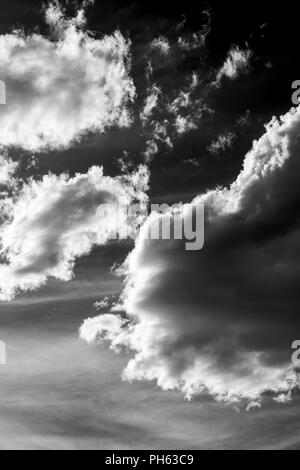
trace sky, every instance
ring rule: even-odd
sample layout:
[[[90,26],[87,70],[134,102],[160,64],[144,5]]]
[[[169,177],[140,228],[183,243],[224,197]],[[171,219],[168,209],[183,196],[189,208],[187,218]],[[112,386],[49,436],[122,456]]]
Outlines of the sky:
[[[249,5],[233,2],[188,2],[170,7],[167,2],[93,1],[0,1],[0,79],[6,84],[6,104],[0,106],[0,338],[7,346],[7,364],[0,367],[0,449],[298,449],[300,444],[299,371],[291,365],[292,345],[300,332],[299,305],[299,163],[300,108],[292,103],[292,83],[298,79],[297,25],[292,3],[271,8],[259,2]],[[201,251],[186,251],[183,240],[147,240],[146,231],[161,218],[175,219],[172,213],[128,220],[123,209],[116,214],[100,212],[103,204],[113,205],[121,200],[126,204],[182,204],[182,221],[188,220],[194,207],[205,207],[205,244]],[[116,216],[120,231],[141,227],[136,239],[111,239]]]

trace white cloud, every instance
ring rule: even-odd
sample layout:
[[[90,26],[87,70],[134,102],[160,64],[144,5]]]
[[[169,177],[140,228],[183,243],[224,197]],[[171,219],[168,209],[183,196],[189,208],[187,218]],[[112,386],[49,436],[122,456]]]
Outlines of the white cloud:
[[[213,84],[213,86],[220,86],[221,81],[224,76],[232,80],[237,78],[241,74],[247,72],[249,69],[249,61],[252,55],[252,51],[249,49],[245,49],[243,50],[236,46],[232,48],[229,52],[224,64],[217,74],[216,80]]]
[[[261,403],[258,401],[254,401],[250,402],[247,406],[246,411],[250,411],[254,409],[260,409],[261,407]]]
[[[45,283],[50,276],[66,282],[72,278],[75,260],[79,257],[90,253],[93,247],[105,244],[120,231],[126,229],[131,222],[127,217],[126,205],[134,201],[146,202],[145,192],[147,188],[148,172],[142,165],[137,171],[130,175],[115,178],[105,177],[101,167],[93,167],[85,174],[77,174],[72,178],[67,175],[47,175],[40,181],[30,180],[17,195],[4,201],[2,214],[6,221],[2,225],[0,234],[1,254],[5,261],[0,266],[0,300],[11,300],[19,290],[33,290]]]
[[[213,112],[204,102],[201,98],[197,98],[193,95],[199,84],[199,78],[197,74],[193,72],[189,85],[178,93],[177,97],[167,104],[167,111],[175,117],[174,124],[174,130],[178,137],[186,133],[197,128],[202,117],[205,112],[209,113]]]
[[[106,296],[100,301],[95,302],[94,307],[98,310],[100,310],[109,307],[110,301],[109,297]]]
[[[218,400],[233,403],[244,401],[250,410],[260,402],[265,391],[272,392],[279,403],[286,401],[292,389],[300,384],[290,362],[290,333],[300,327],[297,298],[291,296],[291,286],[300,273],[294,254],[300,250],[300,230],[298,214],[295,210],[295,201],[299,200],[299,150],[300,108],[292,110],[279,120],[273,119],[266,127],[266,131],[245,157],[243,168],[231,187],[212,190],[197,197],[192,204],[204,204],[206,209],[206,245],[202,251],[190,253],[184,250],[184,242],[173,240],[149,241],[147,235],[149,227],[157,220],[152,215],[143,226],[135,247],[122,267],[127,277],[122,301],[127,320],[113,314],[88,320],[82,325],[80,336],[89,342],[107,340],[115,351],[124,346],[134,353],[123,373],[124,379],[156,381],[163,390],[181,390],[187,399],[203,393],[208,393]],[[287,194],[285,187],[291,188]]]
[[[192,130],[197,129],[197,125],[193,120],[191,116],[184,117],[184,116],[179,115],[176,117],[175,124],[175,128],[179,136],[186,133]]]
[[[156,49],[157,50],[163,55],[168,55],[170,51],[171,47],[169,42],[167,38],[163,36],[160,36],[152,41],[151,46],[152,49]]]
[[[236,136],[231,132],[227,133],[229,134],[223,134],[219,135],[217,139],[211,143],[208,147],[208,151],[212,154],[217,155],[219,152],[224,151],[231,148],[234,140]]]
[[[173,149],[173,144],[171,139],[168,134],[168,130],[169,124],[168,120],[164,120],[163,122],[153,121],[151,123],[151,136],[146,142],[146,148],[143,153],[144,159],[145,157],[146,162],[150,162],[153,157],[159,152],[159,144],[163,144],[166,148]]]
[[[161,92],[160,88],[158,87],[154,84],[151,88],[147,97],[146,98],[143,110],[140,114],[140,118],[142,122],[144,125],[148,122],[151,117],[153,113],[153,110],[157,107],[159,96]]]
[[[274,401],[279,404],[285,404],[291,401],[292,400],[291,391],[286,392],[288,393],[283,393],[279,395],[278,396],[273,398]]]
[[[116,352],[119,352],[120,346],[124,346],[124,341],[126,341],[126,328],[124,328],[129,323],[119,315],[104,314],[95,318],[85,320],[85,321],[81,328],[81,336],[90,344],[96,341],[107,341],[110,343],[110,347]],[[124,339],[121,341],[122,333],[123,328],[125,334]]]
[[[96,40],[85,28],[85,19],[84,10],[80,10],[74,19],[66,19],[57,2],[52,4],[46,9],[46,20],[50,27],[51,35],[50,39],[35,33],[27,36],[19,30],[9,34],[0,35],[0,78],[5,81],[7,92],[7,104],[1,108],[0,123],[0,146],[18,146],[30,151],[40,151],[56,148],[66,148],[89,132],[102,132],[111,125],[129,126],[131,119],[127,104],[134,99],[135,89],[129,74],[130,42],[125,39],[119,31]]]

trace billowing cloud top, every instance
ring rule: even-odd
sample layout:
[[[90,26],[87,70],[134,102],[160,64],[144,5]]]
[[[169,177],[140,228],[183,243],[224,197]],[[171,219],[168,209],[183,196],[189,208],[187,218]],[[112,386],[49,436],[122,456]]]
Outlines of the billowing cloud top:
[[[149,241],[146,236],[148,228],[156,220],[150,217],[144,226],[135,247],[123,267],[126,275],[126,283],[123,295],[123,308],[127,315],[126,319],[113,313],[87,320],[81,328],[81,336],[88,341],[109,341],[114,350],[125,346],[134,352],[124,372],[124,377],[129,380],[155,380],[164,390],[179,389],[189,398],[202,393],[210,394],[219,400],[229,402],[248,401],[251,410],[266,391],[272,391],[276,400],[281,402],[289,400],[298,379],[290,364],[289,347],[295,325],[300,326],[296,313],[299,307],[299,295],[293,296],[294,305],[287,309],[290,289],[296,289],[295,279],[299,277],[299,266],[293,254],[299,250],[300,231],[299,220],[294,208],[299,196],[299,150],[300,108],[292,110],[278,121],[274,119],[266,127],[266,132],[246,156],[241,173],[229,188],[217,189],[199,196],[193,201],[193,205],[204,204],[206,209],[206,246],[198,253],[185,251],[183,242],[174,241]]]
[[[54,3],[46,10],[46,20],[50,27],[53,38],[49,39],[38,34],[26,35],[20,31],[0,36],[0,78],[6,83],[7,105],[1,108],[0,121],[0,146],[16,146],[31,151],[40,151],[57,148],[66,148],[88,132],[101,132],[111,125],[126,126],[130,123],[130,114],[127,108],[127,103],[134,98],[135,90],[132,80],[128,73],[130,43],[117,31],[100,39],[95,39],[85,29],[84,11],[80,10],[74,19],[66,19],[58,4]]]

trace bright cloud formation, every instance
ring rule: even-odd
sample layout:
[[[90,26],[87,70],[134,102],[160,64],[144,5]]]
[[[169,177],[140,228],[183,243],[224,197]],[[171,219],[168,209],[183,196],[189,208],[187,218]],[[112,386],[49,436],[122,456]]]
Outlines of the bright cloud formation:
[[[266,132],[246,156],[242,171],[229,188],[215,189],[197,197],[192,204],[204,204],[206,209],[206,241],[203,251],[190,253],[184,250],[184,243],[175,240],[147,241],[148,228],[153,222],[153,217],[149,218],[143,227],[134,249],[123,266],[126,281],[122,299],[125,316],[113,311],[85,321],[80,330],[81,337],[90,343],[107,341],[115,352],[124,347],[133,353],[123,373],[124,379],[155,381],[163,390],[180,390],[188,399],[200,394],[209,394],[218,400],[233,403],[245,402],[249,409],[259,405],[265,392],[272,392],[276,401],[282,403],[288,401],[294,388],[299,387],[299,380],[291,364],[290,340],[300,324],[298,312],[299,302],[295,280],[299,278],[299,266],[294,254],[300,251],[300,226],[295,204],[299,197],[298,179],[300,174],[299,151],[300,108],[293,109],[279,120],[273,119],[266,127]]]
[[[58,148],[63,150],[89,132],[102,132],[111,125],[128,126],[131,121],[128,105],[135,97],[135,88],[129,74],[130,43],[117,31],[100,39],[95,39],[85,28],[84,10],[80,10],[74,19],[66,19],[58,3],[52,3],[46,10],[46,20],[53,36],[49,39],[38,34],[25,35],[20,31],[0,36],[0,77],[6,84],[6,105],[1,108],[0,121],[0,145],[20,147],[29,151],[41,151]]]
[[[44,284],[49,277],[65,281],[72,279],[75,260],[79,257],[90,253],[93,247],[105,244],[116,234],[116,230],[127,230],[129,222],[126,210],[131,202],[145,203],[146,199],[145,191],[148,183],[148,170],[142,166],[130,175],[113,178],[104,176],[102,168],[93,166],[86,174],[77,174],[72,178],[65,174],[59,176],[48,174],[40,181],[30,180],[17,195],[4,200],[2,216],[6,219],[1,228],[0,239],[2,263],[0,267],[0,300],[11,300],[18,291],[34,290]]]

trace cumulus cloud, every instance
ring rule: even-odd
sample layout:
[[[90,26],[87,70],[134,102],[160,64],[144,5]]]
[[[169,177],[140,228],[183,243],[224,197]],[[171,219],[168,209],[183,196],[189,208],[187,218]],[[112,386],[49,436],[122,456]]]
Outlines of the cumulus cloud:
[[[0,300],[10,300],[20,291],[34,290],[44,284],[50,276],[66,282],[72,278],[75,260],[81,256],[89,254],[93,247],[106,244],[113,237],[127,232],[134,221],[127,217],[127,207],[132,202],[145,203],[147,199],[145,193],[147,188],[148,174],[146,167],[142,166],[132,174],[113,178],[104,176],[102,168],[93,166],[86,174],[77,174],[72,178],[65,174],[59,176],[48,174],[40,181],[29,180],[17,194],[3,201],[3,221],[0,234],[1,259],[0,270]]]
[[[189,399],[198,394],[210,394],[218,400],[232,403],[245,402],[249,410],[260,404],[265,392],[272,393],[278,403],[290,400],[293,389],[299,386],[299,380],[291,364],[291,340],[300,326],[299,314],[300,300],[297,280],[300,274],[299,264],[295,253],[300,252],[299,193],[299,150],[300,108],[293,109],[279,120],[274,118],[266,127],[266,131],[245,157],[241,172],[229,188],[218,188],[198,196],[187,208],[187,214],[194,205],[204,204],[206,212],[206,229],[204,250],[197,252],[184,251],[184,242],[176,240],[149,240],[147,234],[153,223],[157,223],[156,216],[152,215],[143,226],[134,248],[123,267],[126,278],[122,299],[123,311],[88,319],[81,327],[80,336],[88,342],[107,341],[116,352],[124,347],[133,353],[122,376],[127,380],[154,380],[163,390],[180,390]]]
[[[247,72],[249,69],[249,61],[252,55],[252,51],[249,49],[241,49],[237,46],[232,48],[229,52],[225,62],[217,74],[216,80],[212,85],[219,87],[224,76],[232,80],[237,78],[241,74]]]
[[[75,18],[67,19],[57,2],[49,4],[44,17],[50,28],[50,38],[34,33],[28,36],[18,29],[10,34],[0,35],[0,77],[6,84],[6,105],[1,108],[0,123],[0,145],[21,147],[29,151],[40,151],[56,148],[66,148],[89,132],[103,132],[109,125],[128,126],[131,121],[128,105],[134,98],[135,89],[129,73],[130,51],[130,42],[125,39],[119,31],[99,39],[94,38],[85,28],[85,15],[83,9],[79,10]]]

